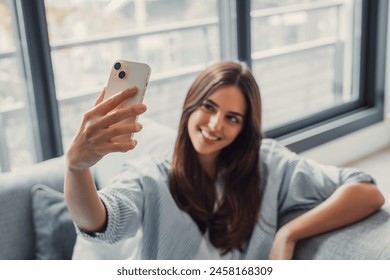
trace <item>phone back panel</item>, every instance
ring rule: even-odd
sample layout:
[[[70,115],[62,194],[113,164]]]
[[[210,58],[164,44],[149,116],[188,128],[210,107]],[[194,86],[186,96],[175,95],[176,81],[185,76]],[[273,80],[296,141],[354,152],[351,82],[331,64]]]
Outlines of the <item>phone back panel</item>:
[[[140,104],[143,100],[147,85],[149,80],[151,69],[147,64],[122,60],[117,60],[112,66],[110,76],[108,81],[106,90],[105,99],[106,99],[125,89],[131,87],[136,86],[138,87],[138,91],[137,95],[129,99],[124,105]],[[115,65],[120,62],[120,68],[116,69]],[[121,77],[124,73],[125,77]]]
[[[138,90],[137,94],[133,97],[121,103],[117,108],[125,108],[131,105],[138,104],[142,103],[146,89],[149,79],[151,71],[150,67],[146,64],[121,60],[116,60],[112,66],[109,78],[107,85],[105,94],[104,99],[107,99],[125,89],[130,87],[137,86]],[[123,120],[113,126],[119,126],[132,123],[136,121],[137,117],[132,117]],[[117,136],[111,139],[115,142],[126,141],[134,135],[120,135],[122,136]]]

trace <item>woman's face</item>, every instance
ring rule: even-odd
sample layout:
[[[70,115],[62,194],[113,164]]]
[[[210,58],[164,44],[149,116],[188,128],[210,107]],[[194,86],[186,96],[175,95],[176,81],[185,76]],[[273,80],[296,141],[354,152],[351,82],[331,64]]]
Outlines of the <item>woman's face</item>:
[[[190,139],[194,148],[199,155],[201,159],[210,160],[215,160],[222,149],[226,147],[234,141],[243,128],[246,109],[246,105],[244,95],[238,87],[234,86],[221,86],[206,99],[204,100],[202,105],[191,114],[188,121],[188,130]]]

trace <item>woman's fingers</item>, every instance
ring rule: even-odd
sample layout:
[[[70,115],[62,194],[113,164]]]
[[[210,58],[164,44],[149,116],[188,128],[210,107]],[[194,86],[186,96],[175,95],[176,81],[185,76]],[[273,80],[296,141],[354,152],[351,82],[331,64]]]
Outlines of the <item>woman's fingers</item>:
[[[128,99],[136,95],[138,91],[137,87],[131,87],[133,88],[128,88],[118,93],[107,99],[96,105],[96,106],[93,110],[95,113],[102,116],[105,115],[114,109],[123,102]]]
[[[125,152],[132,149],[136,146],[136,141],[129,137],[134,133],[138,132],[143,128],[140,124],[133,121],[139,115],[146,111],[146,106],[143,104],[132,105],[124,108],[119,106],[121,103],[135,95],[138,91],[136,87],[122,91],[104,101],[105,89],[103,89],[97,100],[94,107],[84,114],[84,118],[78,132],[72,142],[67,153],[68,164],[76,169],[82,169],[92,166],[97,162],[105,155],[112,152]]]
[[[131,134],[139,132],[142,130],[142,125],[139,123],[135,122],[135,123],[126,124],[122,125],[122,124],[114,126],[109,127],[103,130],[105,131],[96,137],[96,142],[116,142],[111,140],[118,136],[126,135],[128,136],[128,140],[130,140],[130,138]],[[127,139],[125,138],[120,138],[123,139]],[[128,141],[123,141],[126,142]]]
[[[114,142],[107,142],[103,145],[99,146],[96,150],[96,153],[100,155],[102,157],[110,153],[117,152],[126,152],[135,148],[137,144],[137,141],[129,138],[129,140],[128,141]]]
[[[124,108],[118,109],[104,116],[100,117],[91,116],[87,114],[85,117],[86,118],[85,123],[87,126],[88,133],[93,135],[100,132],[106,131],[106,129],[112,126],[116,127],[119,125],[130,125],[135,123],[136,117],[146,111],[146,106],[143,104],[139,104]]]
[[[100,94],[98,98],[95,102],[95,106],[101,103],[104,99],[106,88],[107,87],[104,87]]]
[[[106,154],[113,152],[126,152],[135,148],[137,144],[137,142],[135,139],[131,139],[128,141],[116,143],[111,143],[105,147],[106,149],[101,152],[104,152]]]
[[[143,104],[138,104],[136,105],[130,106],[126,108],[124,108],[118,109],[108,114],[101,118],[101,120],[97,123],[96,124],[97,128],[105,128],[120,122],[121,121],[127,119],[134,119],[139,115],[140,115],[146,111],[146,106]]]

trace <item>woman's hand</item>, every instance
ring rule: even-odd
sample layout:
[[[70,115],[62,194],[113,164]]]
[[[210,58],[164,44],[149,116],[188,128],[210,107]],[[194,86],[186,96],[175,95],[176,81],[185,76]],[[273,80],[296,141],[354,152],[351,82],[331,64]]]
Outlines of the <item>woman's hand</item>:
[[[291,260],[293,256],[296,243],[296,242],[291,236],[288,231],[286,227],[281,227],[278,231],[275,236],[275,238],[269,255],[269,259],[272,260]]]
[[[136,141],[130,138],[130,134],[138,132],[142,129],[142,125],[136,122],[132,123],[120,122],[128,118],[133,118],[145,112],[147,107],[143,104],[139,104],[128,107],[120,108],[120,104],[137,93],[138,89],[134,87],[120,92],[104,101],[105,88],[102,92],[96,102],[95,106],[85,114],[80,127],[67,152],[67,160],[68,168],[74,170],[83,170],[90,167],[95,164],[105,155],[112,152],[125,152],[132,149],[136,146]],[[122,135],[128,135],[129,137],[118,137]]]
[[[384,203],[384,197],[374,184],[363,182],[353,182],[341,186],[327,199],[312,209],[292,220],[279,229],[275,237],[274,242],[269,255],[269,259],[288,259],[292,258],[296,242],[300,240],[349,225],[358,221],[370,215],[379,209]]]

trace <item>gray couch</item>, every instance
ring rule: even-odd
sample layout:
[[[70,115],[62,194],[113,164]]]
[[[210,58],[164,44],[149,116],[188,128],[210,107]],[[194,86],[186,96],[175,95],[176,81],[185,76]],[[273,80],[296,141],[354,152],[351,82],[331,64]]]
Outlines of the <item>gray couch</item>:
[[[64,156],[37,164],[19,171],[0,174],[0,259],[71,259],[76,239],[76,235],[62,196],[64,171],[65,165]],[[390,207],[387,203],[382,209],[366,219],[348,227],[298,242],[294,259],[390,259]],[[122,162],[129,157],[136,157],[140,152],[147,153],[157,153],[172,146],[175,136],[174,132],[151,121],[143,118],[144,129],[141,133],[137,134],[138,148],[130,153],[109,155],[94,168],[95,178],[99,187],[105,185],[112,176],[117,173]],[[296,212],[283,217],[280,222],[284,223],[300,213]]]

